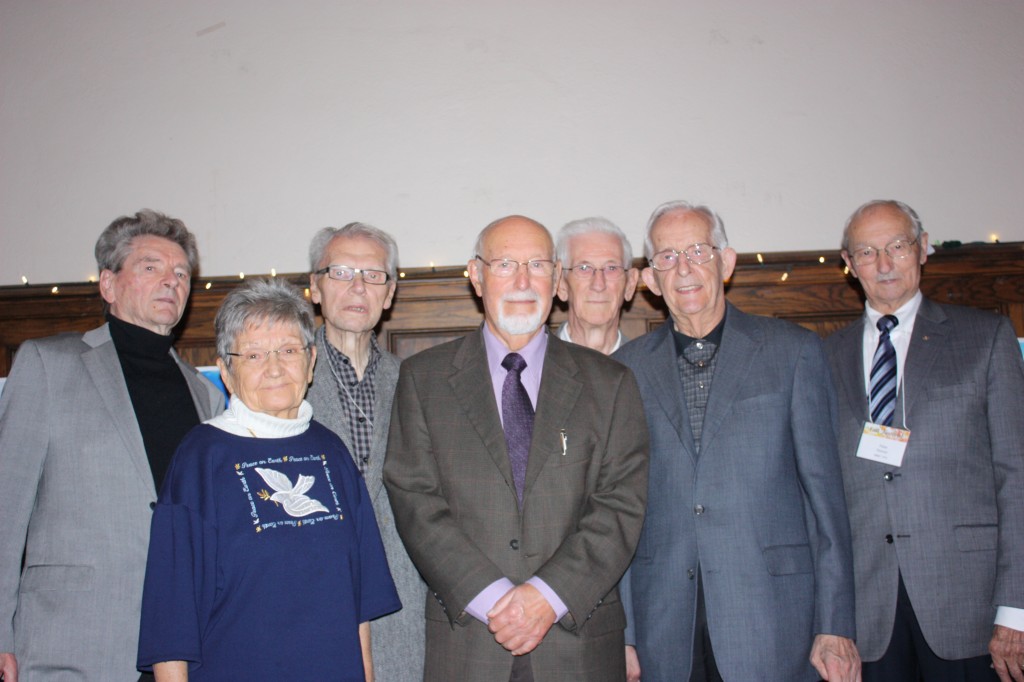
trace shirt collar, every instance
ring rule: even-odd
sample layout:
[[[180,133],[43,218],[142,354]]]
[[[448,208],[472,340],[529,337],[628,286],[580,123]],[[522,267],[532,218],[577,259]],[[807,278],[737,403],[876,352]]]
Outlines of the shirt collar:
[[[894,328],[892,333],[900,333],[907,329],[912,328],[913,325],[908,323],[915,320],[923,298],[922,292],[918,290],[911,299],[905,303],[893,313],[897,317],[899,324]],[[869,324],[872,329],[877,328],[877,322],[883,317],[883,313],[876,311],[869,303],[865,303],[865,313]]]
[[[571,343],[574,343],[570,336],[568,326],[568,322],[564,322],[559,328],[558,333],[558,339]],[[617,339],[615,344],[609,354],[613,353],[621,347],[624,341],[624,337],[621,330],[617,330]]]
[[[483,334],[489,368],[492,374],[501,367],[501,363],[507,354],[511,352],[502,340],[493,333],[485,321],[483,325]],[[544,326],[524,347],[516,351],[526,362],[528,367],[541,367],[548,340],[548,332]]]
[[[328,362],[339,372],[345,368],[349,369],[354,373],[355,369],[351,367],[350,359],[342,352],[331,344],[326,337],[325,328],[321,326],[317,334],[317,345],[321,353],[326,353]],[[370,357],[363,375],[364,379],[373,375],[381,356],[381,349],[377,340],[375,332],[370,331]]]

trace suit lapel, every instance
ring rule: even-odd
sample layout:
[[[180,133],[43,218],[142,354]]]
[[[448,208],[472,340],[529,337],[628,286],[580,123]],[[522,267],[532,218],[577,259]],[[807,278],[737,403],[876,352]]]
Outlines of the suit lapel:
[[[398,372],[399,363],[382,351],[375,378],[374,414],[374,427],[371,445],[371,453],[369,467],[366,473],[366,481],[371,498],[376,499],[383,489],[382,471],[387,443],[390,415]]]
[[[569,422],[569,417],[582,390],[582,384],[575,378],[578,368],[564,342],[550,334],[549,336],[537,402],[536,413],[524,487],[524,500],[552,453],[561,451],[560,432],[564,431],[571,437],[572,426]]]
[[[729,304],[722,339],[722,343],[719,349],[703,424],[701,440],[702,450],[706,450],[708,445],[718,432],[727,416],[731,411],[735,396],[739,393],[743,383],[749,375],[751,365],[763,342],[763,332],[759,327],[749,324],[748,316]]]
[[[487,364],[487,357],[481,331],[465,336],[453,359],[453,371],[449,378],[449,382],[461,411],[483,442],[484,448],[496,465],[511,490],[515,489],[503,431],[495,400],[493,387]]]
[[[851,407],[853,414],[859,415],[862,420],[866,420],[868,416],[867,390],[865,380],[863,341],[864,329],[864,316],[858,321],[837,332],[838,357],[842,359],[839,370],[834,377],[838,383],[840,397],[846,400]]]
[[[661,327],[651,333],[648,350],[650,361],[633,370],[644,376],[641,385],[649,385],[653,387],[651,394],[658,402],[667,416],[669,422],[676,432],[683,448],[695,462],[696,454],[693,448],[693,437],[685,404],[684,391],[679,373],[675,344],[672,332],[673,319],[669,318]]]
[[[900,383],[900,398],[904,402],[904,409],[907,414],[911,413],[913,406],[923,393],[933,366],[945,343],[948,332],[946,325],[947,317],[940,307],[926,298],[922,300],[915,322],[908,353],[904,365],[904,376]]]
[[[200,423],[214,416],[212,398],[207,385],[201,377],[198,370],[184,362],[172,347],[170,352],[184,377],[197,412]]]
[[[146,454],[144,444],[114,345],[110,336],[108,326],[104,325],[83,335],[83,341],[91,348],[82,354],[82,360],[95,386],[97,394],[111,416],[112,423],[144,484],[151,490],[155,490],[152,474]]]

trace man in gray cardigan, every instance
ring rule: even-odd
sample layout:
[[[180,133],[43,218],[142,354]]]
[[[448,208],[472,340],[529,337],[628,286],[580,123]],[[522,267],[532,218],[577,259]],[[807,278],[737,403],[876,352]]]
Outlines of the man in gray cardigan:
[[[394,238],[379,229],[362,223],[351,223],[341,228],[326,227],[315,235],[310,247],[310,291],[313,302],[320,305],[325,324],[317,332],[318,355],[312,384],[307,397],[313,407],[315,419],[330,428],[344,441],[365,479],[370,494],[390,568],[403,608],[398,612],[371,622],[373,667],[376,682],[419,682],[423,678],[425,584],[413,565],[395,529],[388,495],[381,480],[394,394],[399,372],[399,359],[379,346],[374,330],[385,308],[390,308],[396,287],[398,252]]]

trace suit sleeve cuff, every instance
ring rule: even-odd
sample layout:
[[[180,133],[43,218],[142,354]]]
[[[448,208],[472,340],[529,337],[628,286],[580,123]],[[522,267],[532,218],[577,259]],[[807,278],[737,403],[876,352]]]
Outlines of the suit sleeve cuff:
[[[1000,625],[1015,630],[1024,631],[1024,609],[1005,606],[998,606],[995,621],[995,625]]]
[[[507,578],[503,577],[495,581],[486,587],[475,597],[469,603],[465,608],[465,612],[474,618],[485,624],[488,623],[487,613],[491,610],[496,602],[510,590],[516,586]]]
[[[568,613],[569,609],[554,591],[547,584],[544,580],[537,576],[533,576],[525,582],[532,585],[541,593],[555,612],[555,622],[559,621]]]

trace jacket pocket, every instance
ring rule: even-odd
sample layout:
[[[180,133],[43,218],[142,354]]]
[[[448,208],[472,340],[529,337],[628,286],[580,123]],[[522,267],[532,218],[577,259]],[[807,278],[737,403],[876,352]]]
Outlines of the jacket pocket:
[[[933,386],[929,387],[926,392],[927,400],[931,401],[952,399],[959,400],[963,400],[965,396],[974,396],[977,394],[976,387],[974,382],[967,382],[963,383]]]
[[[769,574],[775,576],[810,573],[813,571],[813,563],[809,545],[805,544],[797,545],[783,545],[764,547],[763,554]]]
[[[94,574],[93,566],[71,565],[33,565],[26,568],[20,583],[20,590],[23,594],[28,592],[61,590],[66,591],[89,591],[93,590]]]
[[[998,541],[998,527],[993,524],[985,524],[981,525],[962,525],[954,527],[954,533],[957,546],[961,552],[996,550]]]

